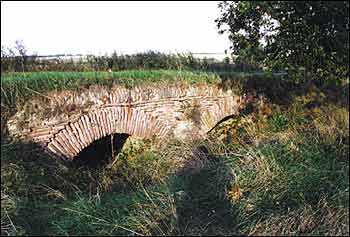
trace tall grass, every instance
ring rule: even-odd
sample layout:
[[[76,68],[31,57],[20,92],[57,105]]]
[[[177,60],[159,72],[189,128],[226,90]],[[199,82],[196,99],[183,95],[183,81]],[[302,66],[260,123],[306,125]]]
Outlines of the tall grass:
[[[115,84],[123,85],[127,87],[131,87],[142,84],[157,84],[157,86],[178,83],[187,83],[191,84],[196,83],[216,83],[219,81],[219,77],[212,73],[168,70],[129,70],[108,73],[110,72],[45,72],[11,73],[2,75],[1,82],[1,104],[2,108],[7,109],[13,108],[16,104],[20,104],[33,96],[49,91],[56,90],[77,90],[88,87],[91,85],[100,85],[111,86]]]
[[[291,103],[280,105],[269,98],[256,101],[251,109],[240,116],[226,120],[214,128],[206,139],[187,141],[172,140],[165,143],[159,140],[131,143],[125,147],[112,166],[93,169],[86,167],[68,167],[41,154],[22,152],[27,146],[30,151],[31,144],[1,144],[1,186],[5,205],[1,205],[3,234],[44,235],[242,235],[349,235],[349,108],[321,96],[322,91],[312,90],[304,93],[293,94]]]

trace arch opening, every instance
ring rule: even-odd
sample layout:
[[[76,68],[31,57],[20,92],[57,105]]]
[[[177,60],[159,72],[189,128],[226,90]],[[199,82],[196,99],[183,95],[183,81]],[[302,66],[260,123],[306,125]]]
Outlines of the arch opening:
[[[125,133],[118,133],[109,135],[95,141],[81,151],[73,158],[73,162],[74,166],[79,167],[85,166],[91,168],[97,168],[107,164],[121,151],[125,143],[130,135]]]

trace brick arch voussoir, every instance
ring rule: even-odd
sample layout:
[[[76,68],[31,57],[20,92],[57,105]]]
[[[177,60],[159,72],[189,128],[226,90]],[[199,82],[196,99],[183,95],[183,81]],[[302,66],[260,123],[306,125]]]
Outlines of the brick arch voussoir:
[[[135,109],[128,107],[108,107],[88,113],[82,116],[78,119],[70,122],[62,129],[56,133],[47,145],[47,150],[55,156],[65,159],[72,159],[85,148],[89,146],[92,142],[109,135],[117,133],[125,133],[138,138],[148,138],[155,134],[163,136],[169,131],[168,127],[151,115],[145,113],[141,110]]]

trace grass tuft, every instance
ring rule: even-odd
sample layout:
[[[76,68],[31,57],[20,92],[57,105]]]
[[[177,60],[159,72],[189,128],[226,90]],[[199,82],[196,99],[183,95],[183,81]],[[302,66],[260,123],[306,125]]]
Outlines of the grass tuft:
[[[160,140],[140,141],[129,138],[113,164],[94,168],[69,166],[38,153],[34,144],[14,143],[1,143],[1,219],[2,235],[334,235],[349,236],[349,108],[329,97],[331,93],[322,98],[318,96],[321,92],[315,88],[304,93],[289,94],[289,103],[275,103],[276,95],[270,91],[252,103],[251,107],[238,116],[225,120],[211,131],[207,138],[185,141],[171,140],[166,143]],[[135,72],[135,78],[147,72]],[[339,100],[345,99],[340,95]]]

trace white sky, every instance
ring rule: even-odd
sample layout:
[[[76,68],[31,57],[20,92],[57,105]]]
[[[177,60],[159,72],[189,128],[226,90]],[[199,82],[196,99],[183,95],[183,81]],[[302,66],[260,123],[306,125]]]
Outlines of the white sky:
[[[149,50],[157,50],[163,52],[197,52],[224,53],[224,49],[229,49],[230,44],[226,36],[218,34],[214,20],[219,16],[218,2],[103,2],[5,2],[1,1],[1,45],[13,46],[16,39],[22,39],[27,47],[30,53],[36,52],[40,55],[61,53],[84,54],[88,53],[99,54],[110,53],[114,50],[120,53],[128,53],[143,52]]]

